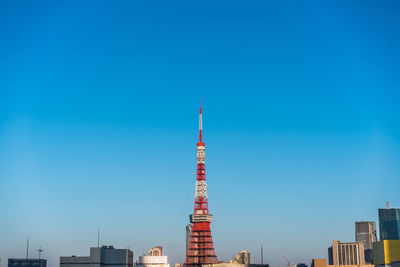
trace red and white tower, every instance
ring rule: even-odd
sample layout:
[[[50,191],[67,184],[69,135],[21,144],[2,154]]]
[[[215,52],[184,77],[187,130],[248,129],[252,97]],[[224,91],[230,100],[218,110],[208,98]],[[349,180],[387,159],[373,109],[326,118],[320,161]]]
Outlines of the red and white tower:
[[[219,263],[214,249],[210,227],[210,224],[212,220],[212,216],[209,212],[208,207],[207,186],[206,182],[205,161],[205,145],[202,139],[202,110],[200,105],[199,124],[199,141],[197,144],[197,164],[196,179],[195,198],[194,213],[190,216],[190,220],[193,225],[189,247],[184,265],[185,267],[200,266],[203,264],[212,264]]]

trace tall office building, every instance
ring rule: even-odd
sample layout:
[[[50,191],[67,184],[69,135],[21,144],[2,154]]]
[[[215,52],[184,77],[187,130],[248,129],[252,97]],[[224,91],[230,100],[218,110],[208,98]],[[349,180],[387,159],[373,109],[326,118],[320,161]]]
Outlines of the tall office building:
[[[366,263],[372,263],[372,243],[377,241],[376,230],[376,226],[375,222],[359,221],[361,222],[355,222],[355,241],[358,242],[362,242],[364,245],[364,249],[365,259]]]
[[[387,208],[385,209],[380,209],[378,210],[379,214],[379,224],[380,236],[380,240],[399,240],[400,238],[400,209],[392,208],[389,207],[389,203],[387,203]]]
[[[329,265],[364,265],[365,263],[364,248],[364,244],[360,242],[341,242],[335,239],[332,243],[332,247],[328,248],[329,260]]]
[[[60,257],[60,267],[133,267],[133,252],[128,249],[116,249],[112,246],[104,246],[100,247],[94,247],[90,248],[90,256],[79,257],[75,256],[67,257]]]
[[[372,243],[377,241],[376,232],[376,226],[375,222],[359,221],[361,222],[355,222],[355,241],[357,242],[361,242],[364,244],[364,248],[367,249],[372,249]]]

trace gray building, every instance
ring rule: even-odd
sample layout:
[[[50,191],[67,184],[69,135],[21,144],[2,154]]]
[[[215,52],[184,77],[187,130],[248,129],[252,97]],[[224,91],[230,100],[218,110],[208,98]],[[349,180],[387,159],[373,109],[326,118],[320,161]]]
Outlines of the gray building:
[[[379,224],[380,236],[380,240],[399,240],[400,238],[400,209],[392,208],[390,208],[388,204],[386,209],[380,209],[378,210],[379,216]]]
[[[8,258],[8,266],[11,267],[46,267],[47,265],[47,261],[44,259],[25,259],[27,258],[21,259],[14,259],[10,258],[9,260]]]
[[[375,222],[361,221],[359,222],[355,222],[355,241],[358,242],[362,242],[364,245],[365,262],[368,263],[372,263],[372,243],[377,241],[376,229],[376,225]]]
[[[94,247],[90,248],[90,256],[83,256],[60,257],[60,267],[133,267],[133,252],[128,249],[116,249],[112,246],[104,246],[100,247]]]
[[[357,242],[361,242],[364,244],[364,248],[367,249],[372,249],[372,243],[377,241],[376,230],[376,226],[375,222],[361,221],[359,222],[355,222],[355,241]]]

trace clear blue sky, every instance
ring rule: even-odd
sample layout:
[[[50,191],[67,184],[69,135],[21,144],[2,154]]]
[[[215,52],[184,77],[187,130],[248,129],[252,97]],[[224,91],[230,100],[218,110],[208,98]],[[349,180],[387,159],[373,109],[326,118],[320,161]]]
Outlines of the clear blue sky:
[[[194,199],[195,146],[197,139],[199,97],[204,101],[204,137],[206,144],[210,210],[214,215],[212,226],[215,248],[220,260],[227,260],[240,250],[247,249],[259,260],[259,247],[263,243],[266,261],[274,266],[283,265],[282,255],[294,262],[310,263],[313,257],[327,257],[327,249],[333,239],[354,241],[354,220],[377,220],[377,209],[389,201],[400,207],[400,89],[400,2],[392,1],[147,1],[1,1],[0,11],[0,258],[24,257],[26,237],[31,239],[31,256],[41,245],[50,267],[57,267],[60,255],[88,255],[89,247],[97,244],[97,228],[101,227],[101,243],[121,247],[132,246],[136,256],[154,245],[164,245],[172,263],[184,261],[185,229]]]

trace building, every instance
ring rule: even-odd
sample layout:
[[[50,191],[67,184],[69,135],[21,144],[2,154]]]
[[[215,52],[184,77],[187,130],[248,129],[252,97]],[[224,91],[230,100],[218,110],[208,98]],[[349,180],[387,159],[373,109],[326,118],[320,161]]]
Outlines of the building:
[[[159,246],[158,247],[152,248],[148,250],[148,255],[139,256],[139,259],[137,263],[136,262],[136,267],[170,267],[167,256],[162,255],[162,248],[163,247]]]
[[[248,251],[244,250],[236,254],[234,259],[230,261],[232,262],[230,263],[234,263],[248,265],[250,264],[250,253]]]
[[[372,243],[377,241],[376,230],[376,226],[375,222],[361,221],[359,222],[355,222],[355,241],[358,242],[362,242],[364,245],[364,249],[372,249]]]
[[[296,264],[296,267],[309,267],[305,264],[303,263],[300,263]]]
[[[46,267],[47,265],[47,261],[44,259],[25,259],[27,258],[21,259],[14,259],[10,258],[9,260],[8,258],[8,266],[11,267]]]
[[[250,259],[250,254],[248,251],[244,250],[236,254],[234,258],[228,262],[221,262],[217,264],[207,264],[201,266],[203,267],[269,267],[269,264],[251,264]]]
[[[312,259],[311,267],[327,267],[327,264],[326,259]]]
[[[186,227],[186,255],[187,253],[190,245],[191,235],[193,225],[192,224],[188,224]]]
[[[384,240],[373,243],[373,261],[374,265],[389,265],[393,263],[393,262],[400,261],[400,240]]]
[[[360,242],[341,242],[337,240],[334,240],[331,247],[328,249],[329,261],[329,265],[365,265],[364,244]]]
[[[202,267],[269,267],[269,264],[242,264],[230,262],[219,262],[221,263],[213,264],[203,264]]]
[[[377,241],[376,230],[376,226],[375,222],[361,221],[359,222],[355,222],[355,241],[358,242],[362,242],[364,245],[365,262],[368,263],[372,263],[372,243]]]
[[[159,246],[149,249],[148,254],[150,256],[162,256],[162,247],[160,246]]]
[[[313,259],[311,265],[311,267],[375,267],[375,266],[371,264],[361,265],[327,265],[326,259]]]
[[[112,246],[104,246],[100,247],[94,247],[90,248],[90,256],[83,256],[60,257],[60,267],[133,267],[133,252],[128,249],[116,249]]]
[[[385,209],[380,209],[378,210],[379,216],[379,224],[380,236],[380,240],[399,240],[400,238],[400,209],[392,208],[391,209],[388,202],[387,204],[387,208]]]

